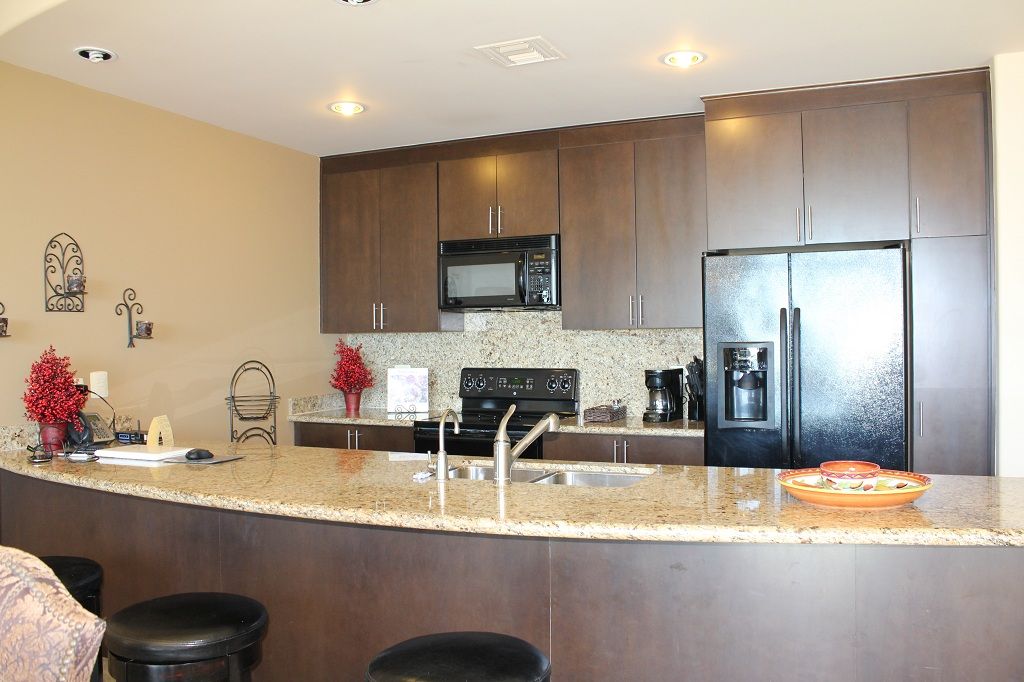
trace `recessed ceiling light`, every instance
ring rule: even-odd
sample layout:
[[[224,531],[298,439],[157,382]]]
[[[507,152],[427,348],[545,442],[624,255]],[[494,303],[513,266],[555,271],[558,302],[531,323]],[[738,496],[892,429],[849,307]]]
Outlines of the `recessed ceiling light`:
[[[362,112],[366,109],[363,104],[357,102],[347,101],[340,101],[329,104],[329,109],[333,112],[343,116],[350,117]]]
[[[116,53],[102,48],[85,46],[87,47],[82,47],[76,48],[75,52],[81,57],[92,63],[100,63],[110,61],[117,58]]]
[[[341,4],[351,6],[363,6],[371,4],[376,2],[378,0],[335,0]]]
[[[701,63],[706,59],[706,55],[698,51],[686,50],[671,52],[663,56],[661,60],[665,65],[681,68],[688,68]]]

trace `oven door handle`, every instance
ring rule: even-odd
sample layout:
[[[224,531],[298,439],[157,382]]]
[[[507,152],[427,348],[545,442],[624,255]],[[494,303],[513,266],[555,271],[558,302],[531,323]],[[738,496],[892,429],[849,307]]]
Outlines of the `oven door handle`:
[[[526,254],[522,254],[517,261],[517,289],[520,302],[524,304],[528,304],[526,286]]]

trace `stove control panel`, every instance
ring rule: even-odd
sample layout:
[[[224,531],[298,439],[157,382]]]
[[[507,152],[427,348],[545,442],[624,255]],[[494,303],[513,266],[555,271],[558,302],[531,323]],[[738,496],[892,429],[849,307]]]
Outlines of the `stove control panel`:
[[[459,395],[463,398],[513,398],[543,400],[578,400],[579,371],[574,369],[535,369],[466,368],[462,370]]]

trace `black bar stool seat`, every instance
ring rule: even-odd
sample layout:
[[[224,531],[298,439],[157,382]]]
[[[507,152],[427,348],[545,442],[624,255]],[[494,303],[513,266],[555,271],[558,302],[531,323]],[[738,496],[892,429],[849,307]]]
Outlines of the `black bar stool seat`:
[[[111,675],[120,682],[170,680],[246,680],[251,669],[259,662],[260,640],[266,629],[268,615],[263,605],[248,597],[224,593],[186,593],[157,598],[129,606],[108,618],[105,640],[109,656],[108,662]]]
[[[550,680],[551,666],[546,656],[530,643],[512,636],[486,632],[451,632],[422,636],[401,642],[379,653],[370,663],[365,674],[365,682],[438,682],[471,680],[475,682],[546,682]]]
[[[95,615],[100,615],[100,596],[103,578],[103,570],[99,563],[87,558],[74,556],[46,556],[38,558],[49,567],[74,598],[84,607]]]

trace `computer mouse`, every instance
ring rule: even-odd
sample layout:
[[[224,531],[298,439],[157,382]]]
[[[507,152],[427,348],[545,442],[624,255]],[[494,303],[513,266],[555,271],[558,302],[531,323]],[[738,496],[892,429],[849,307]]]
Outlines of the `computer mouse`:
[[[210,451],[205,449],[196,448],[189,450],[185,455],[186,460],[201,460],[213,458],[213,454]]]

